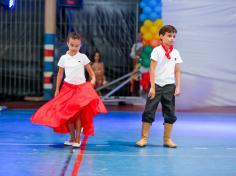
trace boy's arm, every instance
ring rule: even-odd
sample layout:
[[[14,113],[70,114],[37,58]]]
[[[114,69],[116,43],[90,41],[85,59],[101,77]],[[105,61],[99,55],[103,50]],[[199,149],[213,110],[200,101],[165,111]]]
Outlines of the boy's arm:
[[[180,64],[175,64],[175,75],[176,83],[175,96],[179,96],[180,94],[180,85],[181,73]]]
[[[157,63],[155,60],[151,59],[150,68],[150,83],[151,85],[150,90],[148,96],[149,97],[151,98],[149,99],[153,99],[155,96],[155,83],[154,79],[155,75],[155,70]]]
[[[60,87],[62,80],[64,72],[64,68],[60,67],[59,67],[58,71],[56,84],[56,88],[54,96],[57,96],[59,92]]]
[[[86,64],[85,67],[87,71],[88,72],[90,77],[91,77],[91,82],[94,86],[96,82],[95,74],[93,70],[92,69],[91,65],[90,64]]]

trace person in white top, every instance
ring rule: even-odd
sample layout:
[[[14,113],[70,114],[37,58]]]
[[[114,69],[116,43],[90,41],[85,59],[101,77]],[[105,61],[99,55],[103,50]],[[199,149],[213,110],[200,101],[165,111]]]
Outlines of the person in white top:
[[[94,135],[93,118],[96,114],[102,113],[106,113],[107,111],[105,107],[100,98],[96,92],[93,87],[96,81],[95,75],[90,65],[90,61],[86,55],[79,52],[81,44],[81,39],[79,33],[73,32],[68,35],[67,44],[69,49],[67,53],[61,57],[58,63],[59,68],[58,70],[55,94],[54,98],[41,107],[33,116],[30,122],[34,123],[48,126],[53,128],[55,132],[60,133],[70,133],[70,140],[64,142],[65,145],[69,145],[75,147],[80,147],[81,141],[80,136],[82,129],[85,136]],[[87,70],[91,78],[91,82],[86,82],[85,75],[85,69]],[[65,71],[65,78],[63,84],[60,90],[60,87],[63,77]]]
[[[164,119],[164,132],[163,143],[165,147],[175,148],[178,146],[172,141],[171,137],[173,125],[177,119],[175,113],[175,96],[180,96],[180,76],[181,78],[180,63],[183,62],[179,53],[173,46],[173,42],[175,41],[175,36],[177,32],[176,27],[169,25],[165,25],[160,29],[159,33],[161,41],[161,45],[154,48],[151,54],[150,75],[150,86],[148,95],[144,111],[142,115],[142,132],[141,137],[136,143],[137,146],[142,147],[147,145],[147,141],[149,134],[151,124],[155,121],[155,113],[157,108],[160,101],[162,105],[162,112]]]
[[[142,41],[142,37],[140,33],[138,33],[136,41],[136,43],[134,43],[131,49],[130,56],[132,60],[133,72],[137,72],[138,66],[138,62],[140,58],[140,56],[143,46]],[[132,96],[139,96],[140,83],[140,79],[138,73],[134,74],[132,74],[131,77],[130,88],[130,92]]]

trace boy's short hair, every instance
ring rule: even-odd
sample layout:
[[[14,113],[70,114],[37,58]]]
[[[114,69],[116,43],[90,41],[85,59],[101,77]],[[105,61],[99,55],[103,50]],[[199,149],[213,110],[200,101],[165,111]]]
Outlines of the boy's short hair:
[[[165,35],[166,32],[171,33],[177,33],[177,31],[175,27],[171,25],[164,25],[159,31],[159,35]]]
[[[67,41],[69,41],[69,39],[76,39],[81,40],[81,37],[79,33],[75,32],[70,32],[67,37]]]

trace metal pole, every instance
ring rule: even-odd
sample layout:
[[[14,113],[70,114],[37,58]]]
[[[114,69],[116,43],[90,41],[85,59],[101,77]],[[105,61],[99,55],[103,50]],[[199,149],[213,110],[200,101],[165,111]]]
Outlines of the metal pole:
[[[117,79],[112,81],[112,82],[107,83],[107,84],[96,89],[96,91],[98,91],[110,86],[111,85],[112,85],[127,77],[131,76],[133,74],[137,72],[132,72],[130,73],[129,73]]]
[[[111,95],[117,91],[121,88],[128,83],[129,83],[131,78],[130,78],[126,80],[121,84],[114,89],[108,93],[103,97],[102,98],[103,100],[107,98]]]

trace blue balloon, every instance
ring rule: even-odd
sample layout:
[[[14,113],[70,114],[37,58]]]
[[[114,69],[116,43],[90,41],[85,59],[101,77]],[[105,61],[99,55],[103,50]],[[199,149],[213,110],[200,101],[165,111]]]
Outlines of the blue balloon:
[[[154,12],[158,14],[161,14],[162,8],[159,6],[157,6],[154,8]]]
[[[162,2],[160,1],[161,2],[156,2],[156,6],[162,7]]]
[[[153,8],[157,5],[157,2],[155,0],[151,0],[149,3],[149,6]]]
[[[152,8],[151,8],[147,6],[143,9],[143,13],[147,15],[148,15],[152,12]]]
[[[158,14],[157,14],[154,12],[152,12],[149,17],[152,21],[156,21],[154,20],[158,19]]]
[[[156,0],[156,4],[161,4],[162,2],[162,0]]]
[[[147,18],[148,17],[144,14],[140,14],[139,18],[141,22],[144,22]]]
[[[140,2],[140,8],[145,8],[146,7],[146,3],[144,2]]]
[[[160,13],[155,13],[154,18],[156,19],[154,20],[161,19],[162,18],[162,14]]]

